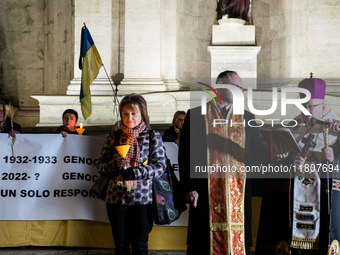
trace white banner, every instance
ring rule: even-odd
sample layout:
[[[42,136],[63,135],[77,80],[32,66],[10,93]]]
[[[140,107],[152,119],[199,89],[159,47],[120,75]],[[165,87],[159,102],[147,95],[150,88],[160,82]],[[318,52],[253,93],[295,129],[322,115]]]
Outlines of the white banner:
[[[90,195],[89,190],[98,177],[96,166],[105,138],[74,135],[68,135],[65,139],[59,134],[18,134],[14,146],[14,156],[12,150],[12,139],[6,134],[0,134],[0,175],[0,201],[1,205],[0,220],[67,220],[78,219],[108,222],[105,206],[105,202]]]
[[[105,202],[90,195],[89,190],[98,177],[96,165],[104,142],[104,138],[88,136],[69,135],[65,139],[59,134],[18,134],[12,151],[12,139],[6,134],[0,134],[0,202],[1,206],[0,215],[0,220],[88,220],[108,222],[105,206]],[[173,166],[177,169],[177,162],[178,146],[173,143],[165,143],[168,155]],[[176,221],[172,226],[180,226],[187,225],[187,216],[183,215],[180,220]]]

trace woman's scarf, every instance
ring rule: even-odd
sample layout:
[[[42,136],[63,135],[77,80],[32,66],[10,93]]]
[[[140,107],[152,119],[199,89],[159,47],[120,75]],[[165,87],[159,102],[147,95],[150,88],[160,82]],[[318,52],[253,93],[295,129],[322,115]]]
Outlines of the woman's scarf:
[[[134,128],[129,128],[124,125],[120,126],[123,132],[121,135],[121,139],[120,140],[122,144],[131,145],[131,146],[127,155],[126,156],[127,163],[126,168],[132,167],[136,167],[140,165],[140,152],[138,144],[137,138],[142,131],[146,128],[146,123],[142,120],[139,124],[139,125]],[[125,181],[128,191],[131,191],[131,189],[136,187],[137,184],[135,180],[133,181]]]
[[[180,129],[176,126],[174,126],[174,130],[177,134],[177,139],[180,139],[181,129]]]

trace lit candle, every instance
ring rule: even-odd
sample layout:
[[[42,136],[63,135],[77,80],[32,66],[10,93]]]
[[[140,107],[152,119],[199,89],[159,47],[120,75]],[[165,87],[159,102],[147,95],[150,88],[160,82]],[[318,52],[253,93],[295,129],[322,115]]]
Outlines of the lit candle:
[[[83,127],[83,123],[80,123],[80,129],[84,128]]]

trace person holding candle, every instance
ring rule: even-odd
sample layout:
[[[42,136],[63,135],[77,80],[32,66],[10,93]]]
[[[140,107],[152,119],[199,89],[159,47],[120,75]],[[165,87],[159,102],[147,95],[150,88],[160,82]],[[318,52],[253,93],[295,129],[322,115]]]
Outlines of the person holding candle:
[[[130,244],[132,249],[132,254],[148,254],[148,236],[152,229],[154,216],[152,205],[153,200],[152,183],[152,179],[160,177],[164,172],[166,168],[166,153],[162,138],[159,132],[151,129],[149,126],[149,118],[147,110],[147,104],[144,98],[140,95],[133,93],[124,97],[119,105],[119,110],[122,121],[122,125],[117,124],[107,137],[102,150],[97,168],[100,174],[110,178],[109,184],[106,195],[106,204],[108,216],[112,227],[112,232],[115,244],[115,255],[130,254]],[[127,155],[119,155],[120,145],[125,145],[124,148],[128,145]]]
[[[15,137],[16,134],[22,133],[22,129],[20,125],[15,122],[12,122],[10,118],[7,117],[6,108],[6,103],[2,101],[0,101],[0,133],[8,133],[10,136]]]
[[[56,131],[56,133],[60,133],[64,139],[67,135],[68,134],[78,134],[78,132],[76,130],[76,126],[78,119],[78,114],[75,110],[71,109],[68,109],[64,111],[62,117],[63,123]]]

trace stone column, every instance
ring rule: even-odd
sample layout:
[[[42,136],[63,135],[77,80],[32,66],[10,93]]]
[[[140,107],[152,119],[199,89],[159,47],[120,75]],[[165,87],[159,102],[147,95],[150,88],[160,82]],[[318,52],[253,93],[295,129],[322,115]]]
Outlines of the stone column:
[[[159,91],[164,91],[165,87],[161,77],[161,7],[162,1],[156,0],[125,0],[125,44],[124,67],[124,78],[118,88],[118,94],[127,94],[133,92],[142,93],[140,92]]]
[[[74,20],[74,6],[72,5],[72,1],[45,1],[44,16],[44,48],[43,52],[44,62],[44,81],[43,94],[58,95],[65,93],[68,84],[73,77],[73,69],[74,56],[70,52],[74,42],[73,32]]]
[[[177,41],[179,40],[178,35],[177,24],[179,19],[178,10],[178,5],[177,1],[169,0],[162,0],[161,29],[161,76],[163,79],[164,84],[168,90],[179,90],[180,86],[177,75],[177,50],[178,52]]]
[[[67,95],[79,95],[80,91],[81,75],[81,71],[78,66],[80,50],[81,29],[84,23],[85,23],[90,32],[97,49],[102,59],[104,65],[108,73],[109,77],[111,77],[110,72],[111,68],[112,34],[112,0],[88,0],[85,2],[81,0],[75,0],[75,19],[74,26],[75,32],[74,57],[74,78],[69,86],[68,85]],[[102,67],[96,79],[91,86],[91,95],[112,95],[113,91],[103,67]]]

